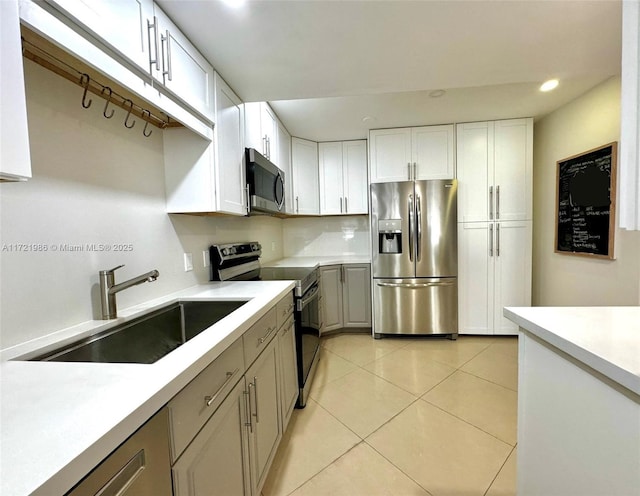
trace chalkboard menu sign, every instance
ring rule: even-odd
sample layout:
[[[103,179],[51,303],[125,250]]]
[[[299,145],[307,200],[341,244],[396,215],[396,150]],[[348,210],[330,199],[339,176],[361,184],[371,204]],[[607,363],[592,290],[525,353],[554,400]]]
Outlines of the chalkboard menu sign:
[[[617,141],[589,151],[557,162],[557,192],[556,243],[555,252],[602,258],[613,259],[613,250],[615,227],[615,203],[617,152]]]

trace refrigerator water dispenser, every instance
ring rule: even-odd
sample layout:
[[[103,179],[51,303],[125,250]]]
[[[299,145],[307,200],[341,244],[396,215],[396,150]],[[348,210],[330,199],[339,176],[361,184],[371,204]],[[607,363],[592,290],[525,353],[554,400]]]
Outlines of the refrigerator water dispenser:
[[[401,219],[380,219],[378,222],[378,231],[379,253],[384,254],[397,254],[402,253],[402,238]]]

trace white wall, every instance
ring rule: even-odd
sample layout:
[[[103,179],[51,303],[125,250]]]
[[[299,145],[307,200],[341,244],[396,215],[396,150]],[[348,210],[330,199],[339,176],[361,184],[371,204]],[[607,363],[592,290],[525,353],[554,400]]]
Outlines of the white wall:
[[[285,219],[283,223],[283,237],[286,242],[283,250],[285,257],[304,256],[322,256],[338,254],[364,256],[370,256],[369,216],[334,216],[332,217],[315,217]]]
[[[6,348],[97,317],[100,313],[98,271],[126,263],[116,274],[116,280],[122,281],[152,269],[158,269],[161,275],[156,282],[143,284],[119,293],[117,299],[120,309],[209,280],[208,271],[202,264],[202,252],[212,243],[257,239],[267,247],[264,260],[282,258],[282,222],[269,217],[248,218],[169,216],[164,211],[164,180],[161,131],[155,128],[150,138],[142,137],[142,122],[138,119],[134,129],[124,128],[124,111],[118,111],[110,121],[101,116],[105,101],[93,96],[93,105],[86,110],[81,107],[81,88],[25,60],[25,70],[33,175],[33,179],[25,183],[0,183],[0,349]],[[88,243],[131,245],[131,251],[61,251],[61,244],[84,246]],[[194,272],[184,273],[182,252],[193,252]],[[24,251],[15,244],[38,244],[48,251]]]
[[[620,139],[620,78],[612,78],[535,123],[534,132],[534,212],[533,253],[533,304],[541,306],[573,306],[632,305],[640,304],[640,232],[629,232],[617,229],[615,235],[615,261],[607,261],[554,253],[556,170],[556,161]]]

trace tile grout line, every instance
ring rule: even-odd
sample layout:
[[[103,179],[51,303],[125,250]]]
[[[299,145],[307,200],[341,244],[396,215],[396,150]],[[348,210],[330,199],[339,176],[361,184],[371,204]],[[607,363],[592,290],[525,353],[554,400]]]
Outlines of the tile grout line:
[[[515,444],[509,453],[505,459],[505,460],[487,488],[483,495],[484,496],[486,496],[495,482],[501,472],[505,466],[508,460],[517,448],[517,444]]]

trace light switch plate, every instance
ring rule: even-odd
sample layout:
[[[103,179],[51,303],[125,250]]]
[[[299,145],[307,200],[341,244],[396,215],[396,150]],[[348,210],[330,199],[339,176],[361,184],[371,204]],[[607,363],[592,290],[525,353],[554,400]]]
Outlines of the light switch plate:
[[[192,254],[190,253],[184,253],[184,266],[185,272],[192,271],[193,269],[193,265]]]

